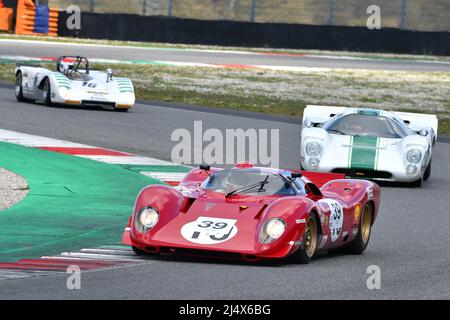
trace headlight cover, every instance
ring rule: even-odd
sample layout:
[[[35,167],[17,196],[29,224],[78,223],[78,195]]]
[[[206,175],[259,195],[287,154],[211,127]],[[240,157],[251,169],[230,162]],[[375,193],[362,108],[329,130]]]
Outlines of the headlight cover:
[[[319,143],[315,142],[311,142],[307,143],[305,148],[307,156],[315,157],[319,155],[321,151],[321,148]]]
[[[420,150],[416,149],[410,149],[407,154],[407,158],[408,162],[416,164],[420,162],[422,159],[422,153]]]
[[[135,226],[137,230],[143,233],[145,233],[149,231],[158,223],[159,219],[159,213],[154,208],[150,207],[144,207],[140,209],[135,218]]]
[[[286,230],[286,225],[285,221],[279,218],[275,218],[266,222],[263,227],[260,234],[260,242],[266,244],[270,243],[278,239],[283,235]]]

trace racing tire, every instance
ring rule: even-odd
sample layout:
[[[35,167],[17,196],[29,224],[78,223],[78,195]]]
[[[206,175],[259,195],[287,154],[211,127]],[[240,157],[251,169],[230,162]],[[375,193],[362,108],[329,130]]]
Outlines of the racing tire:
[[[22,102],[28,101],[24,98],[23,94],[22,77],[22,73],[19,71],[16,76],[15,89],[15,94],[17,101]]]
[[[348,246],[344,248],[346,253],[358,255],[363,253],[366,249],[368,245],[370,240],[371,232],[373,221],[373,208],[372,204],[368,203],[364,207],[361,215],[359,224],[358,229],[358,233],[356,237]]]
[[[143,255],[147,253],[145,251],[138,248],[134,246],[132,246],[132,249],[136,255]]]
[[[44,81],[44,83],[42,93],[42,99],[43,104],[50,107],[54,105],[51,100],[51,86],[50,81],[47,77]]]
[[[431,169],[432,161],[431,159],[426,169],[423,177],[423,181],[425,181],[429,180],[429,179],[431,175]]]
[[[307,264],[311,261],[315,254],[317,250],[318,244],[318,226],[317,221],[313,213],[310,213],[309,217],[305,225],[304,235],[302,236],[303,240],[301,246],[296,252],[291,255],[292,261],[299,264]]]
[[[424,177],[421,177],[421,178],[417,180],[410,183],[409,184],[410,187],[413,188],[419,188],[421,187],[424,180]]]

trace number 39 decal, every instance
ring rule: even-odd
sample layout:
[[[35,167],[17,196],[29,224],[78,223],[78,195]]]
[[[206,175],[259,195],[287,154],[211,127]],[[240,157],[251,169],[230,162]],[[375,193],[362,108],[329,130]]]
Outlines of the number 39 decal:
[[[187,224],[182,227],[181,232],[182,236],[187,240],[194,243],[203,244],[215,244],[223,242],[229,240],[234,237],[237,233],[237,228],[235,224],[237,220],[229,219],[205,217],[200,217],[195,221],[191,222]]]
[[[342,232],[344,216],[344,212],[342,207],[340,203],[336,201],[332,200],[324,200],[324,202],[326,202],[330,208],[329,226],[331,235],[331,241],[333,242],[337,240],[341,234]]]

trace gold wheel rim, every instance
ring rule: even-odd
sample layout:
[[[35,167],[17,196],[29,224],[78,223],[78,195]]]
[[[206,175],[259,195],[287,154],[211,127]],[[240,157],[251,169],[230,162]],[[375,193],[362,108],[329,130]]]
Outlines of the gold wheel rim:
[[[363,214],[361,220],[361,237],[364,244],[368,242],[370,236],[371,228],[371,217],[370,208],[367,204],[364,209]]]
[[[305,231],[304,240],[305,245],[305,249],[307,256],[311,258],[314,254],[316,249],[317,243],[317,226],[313,219],[309,218]]]

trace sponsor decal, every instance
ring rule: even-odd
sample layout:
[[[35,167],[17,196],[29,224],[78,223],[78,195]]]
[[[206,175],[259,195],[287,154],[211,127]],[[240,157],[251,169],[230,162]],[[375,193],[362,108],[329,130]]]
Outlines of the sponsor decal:
[[[212,245],[221,243],[230,240],[237,234],[238,230],[235,225],[238,220],[221,218],[204,217],[200,217],[196,220],[185,225],[181,228],[181,235],[187,240],[194,243],[208,245]]]

